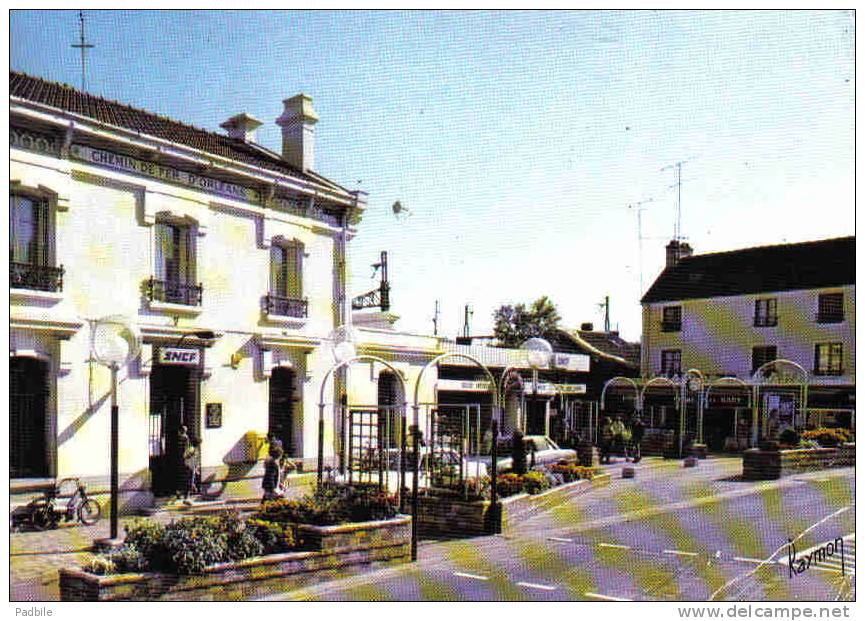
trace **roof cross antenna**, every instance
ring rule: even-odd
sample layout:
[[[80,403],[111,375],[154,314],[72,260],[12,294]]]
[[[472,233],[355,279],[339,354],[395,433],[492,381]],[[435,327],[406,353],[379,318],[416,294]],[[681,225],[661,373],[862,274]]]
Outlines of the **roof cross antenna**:
[[[92,44],[86,42],[85,35],[85,20],[83,11],[79,11],[79,17],[80,27],[79,25],[80,36],[79,43],[70,45],[74,48],[80,49],[81,57],[81,87],[82,91],[86,91],[86,50],[96,47]]]

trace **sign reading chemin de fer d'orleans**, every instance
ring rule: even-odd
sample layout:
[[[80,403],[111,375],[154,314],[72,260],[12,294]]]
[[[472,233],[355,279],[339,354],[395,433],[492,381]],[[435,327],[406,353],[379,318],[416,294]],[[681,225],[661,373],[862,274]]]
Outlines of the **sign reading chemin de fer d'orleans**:
[[[257,190],[211,178],[198,175],[156,163],[140,160],[135,158],[77,144],[73,144],[70,149],[70,156],[74,158],[88,163],[122,172],[140,175],[162,181],[217,194],[238,200],[253,203],[260,203],[261,196]]]

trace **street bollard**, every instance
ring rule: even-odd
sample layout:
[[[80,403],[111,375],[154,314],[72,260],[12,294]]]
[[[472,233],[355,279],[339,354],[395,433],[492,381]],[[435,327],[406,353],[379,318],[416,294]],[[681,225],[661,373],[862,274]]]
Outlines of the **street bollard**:
[[[683,465],[685,468],[689,468],[696,467],[698,463],[698,459],[697,458],[693,456],[688,456],[684,461]]]
[[[636,469],[632,466],[624,466],[622,469],[622,479],[631,479],[635,478]]]

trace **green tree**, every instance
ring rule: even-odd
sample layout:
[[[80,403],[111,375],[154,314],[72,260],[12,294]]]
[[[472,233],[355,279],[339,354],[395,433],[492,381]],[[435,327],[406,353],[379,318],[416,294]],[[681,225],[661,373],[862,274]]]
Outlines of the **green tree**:
[[[529,338],[538,337],[551,339],[558,328],[561,318],[553,302],[546,295],[535,300],[527,309],[525,304],[507,305],[502,306],[494,312],[494,334],[503,347],[518,347]]]

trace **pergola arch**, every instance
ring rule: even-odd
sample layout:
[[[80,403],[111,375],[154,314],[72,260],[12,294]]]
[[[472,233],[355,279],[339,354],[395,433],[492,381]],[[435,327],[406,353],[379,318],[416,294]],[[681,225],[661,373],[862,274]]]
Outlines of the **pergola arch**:
[[[752,373],[753,395],[752,409],[755,419],[759,416],[761,405],[761,394],[764,389],[771,387],[779,388],[794,387],[798,389],[798,407],[794,408],[793,415],[793,428],[804,427],[804,420],[808,415],[802,416],[802,412],[807,412],[808,388],[811,374],[800,364],[788,359],[776,359],[763,364]],[[779,372],[779,367],[782,369],[787,368],[793,371],[793,378]],[[761,417],[764,428],[767,422],[765,415]],[[774,373],[767,373],[771,368]],[[800,416],[803,420],[796,420]],[[797,374],[800,378],[796,381]]]

